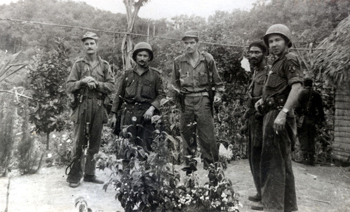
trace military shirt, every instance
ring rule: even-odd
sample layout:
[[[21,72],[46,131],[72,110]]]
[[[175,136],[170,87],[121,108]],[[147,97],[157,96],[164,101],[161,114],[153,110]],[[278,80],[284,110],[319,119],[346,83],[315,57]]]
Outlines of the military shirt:
[[[216,64],[212,56],[208,53],[201,53],[198,61],[194,67],[190,63],[190,57],[186,54],[181,55],[175,59],[173,67],[172,77],[171,82],[173,89],[178,89],[181,93],[185,94],[190,93],[194,93],[208,91],[209,82],[216,89],[214,90],[221,92],[224,90],[224,85],[218,74]],[[208,75],[208,70],[209,72],[209,78]]]
[[[262,67],[260,67],[255,69],[252,79],[252,81],[249,87],[248,92],[249,96],[254,98],[255,97],[261,97],[262,95],[264,85],[266,81],[267,76],[269,69],[270,68],[266,65]]]
[[[292,84],[297,83],[302,83],[303,79],[303,75],[298,57],[294,53],[290,53],[286,52],[282,56],[278,58],[274,61],[270,71],[269,71],[267,79],[265,86],[263,90],[263,99],[266,99],[277,94],[287,93],[289,94]]]
[[[76,61],[73,66],[69,76],[67,80],[67,91],[71,93],[75,93],[81,89],[82,85],[81,80],[87,76],[91,76],[98,81],[97,85],[95,90],[104,94],[109,94],[113,91],[114,81],[111,69],[107,61],[103,60],[98,56],[98,62],[93,68],[89,63],[86,58],[82,58]]]
[[[158,71],[151,67],[140,75],[137,72],[137,67],[126,71],[122,76],[119,83],[116,94],[111,111],[115,113],[119,110],[121,105],[124,99],[128,103],[148,103],[152,105],[159,110],[160,108],[160,100],[165,97],[165,93],[163,89],[162,80],[160,75]]]

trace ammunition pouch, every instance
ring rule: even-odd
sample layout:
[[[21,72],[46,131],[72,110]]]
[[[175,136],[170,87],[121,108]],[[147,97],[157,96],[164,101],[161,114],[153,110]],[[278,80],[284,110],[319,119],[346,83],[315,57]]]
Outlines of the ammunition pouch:
[[[107,97],[107,95],[97,91],[89,91],[87,95],[84,93],[85,89],[81,89],[78,91],[73,93],[73,98],[70,102],[70,106],[72,109],[73,110],[80,104],[81,104],[83,100],[88,99],[92,99],[101,100],[104,104],[105,108],[107,108],[107,106],[105,103],[105,99],[110,99],[105,97]]]
[[[274,110],[282,110],[287,99],[287,96],[285,95],[281,95],[277,96],[273,96],[266,99],[262,105],[260,105],[258,109],[261,114],[267,114],[269,111]]]

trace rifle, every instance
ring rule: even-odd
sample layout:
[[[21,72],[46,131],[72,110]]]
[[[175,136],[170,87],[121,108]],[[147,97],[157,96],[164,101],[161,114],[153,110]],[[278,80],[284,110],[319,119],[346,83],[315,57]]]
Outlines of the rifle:
[[[208,62],[208,59],[205,52],[200,53],[204,56],[207,70],[208,84],[208,90],[209,98],[211,105],[211,113],[213,117],[214,113],[214,102],[215,90],[213,90],[212,85],[213,84],[211,79],[210,76],[209,72],[211,71],[211,68]]]
[[[73,170],[73,175],[78,174],[81,176],[80,173],[83,172],[86,161],[87,156],[87,152],[89,148],[90,138],[90,123],[91,122],[87,121],[88,117],[87,103],[86,99],[88,94],[88,87],[86,87],[84,93],[84,95],[80,95],[79,98],[80,109],[83,109],[85,114],[84,115],[83,123],[85,124],[84,128],[84,132],[86,140],[86,143],[84,143],[78,144],[82,146],[82,152],[80,156],[76,155],[71,162],[67,167],[65,171],[66,175],[69,175]],[[84,98],[85,96],[85,100],[83,105],[82,105]],[[81,141],[77,141],[75,142],[79,142]]]

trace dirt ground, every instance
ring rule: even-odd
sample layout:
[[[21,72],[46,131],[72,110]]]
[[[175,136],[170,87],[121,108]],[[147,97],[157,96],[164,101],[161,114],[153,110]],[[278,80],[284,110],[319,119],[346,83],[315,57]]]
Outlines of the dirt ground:
[[[83,182],[79,187],[74,189],[69,187],[65,180],[64,167],[54,167],[42,168],[38,174],[22,176],[18,175],[14,171],[11,175],[8,212],[71,212],[78,211],[75,207],[75,199],[82,196],[87,202],[89,207],[95,212],[112,212],[123,211],[123,209],[118,201],[114,199],[115,191],[111,188],[105,192],[100,185]],[[296,184],[299,212],[343,212],[350,211],[350,167],[321,166],[311,167],[296,163],[293,163],[293,168],[296,180]],[[251,211],[250,208],[254,203],[247,200],[247,196],[255,194],[253,182],[247,160],[232,161],[225,172],[227,177],[233,181],[235,191],[240,194],[240,202],[244,206],[240,208],[240,212]],[[8,178],[0,178],[0,212],[5,211],[7,191]],[[197,174],[201,182],[207,181],[207,172],[202,169],[202,165],[198,163],[199,167]],[[97,172],[98,177],[104,180],[109,180],[110,171],[107,169],[103,171],[99,170]]]

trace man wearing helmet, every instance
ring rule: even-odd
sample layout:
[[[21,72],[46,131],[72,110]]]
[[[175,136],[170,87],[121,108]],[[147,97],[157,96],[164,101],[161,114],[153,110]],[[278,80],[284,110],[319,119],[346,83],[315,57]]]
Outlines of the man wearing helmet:
[[[261,187],[262,197],[261,202],[265,211],[296,211],[297,207],[294,176],[292,168],[291,155],[292,146],[295,142],[296,134],[296,122],[293,108],[297,101],[302,88],[302,82],[303,78],[299,60],[295,54],[289,52],[289,48],[292,46],[290,29],[283,24],[275,24],[268,29],[264,37],[264,42],[269,48],[270,52],[276,57],[269,72],[263,91],[263,98],[255,104],[256,109],[261,111],[264,115],[263,124],[263,144],[261,158]]]
[[[110,67],[107,61],[101,59],[97,53],[98,46],[97,44],[98,38],[96,34],[92,32],[88,32],[83,36],[82,40],[86,53],[85,57],[77,60],[74,64],[67,80],[67,92],[74,94],[74,101],[72,105],[73,110],[72,119],[74,123],[74,139],[76,143],[75,147],[74,160],[71,165],[67,180],[70,187],[75,187],[79,186],[83,171],[81,165],[81,160],[83,153],[83,147],[87,148],[87,155],[86,157],[84,181],[101,184],[104,183],[96,178],[95,173],[96,162],[93,157],[99,151],[103,124],[107,122],[108,118],[107,112],[104,103],[106,96],[112,92],[114,81]]]
[[[152,115],[159,114],[160,106],[160,100],[165,97],[165,95],[160,74],[158,70],[149,66],[149,64],[153,58],[153,52],[151,46],[145,42],[141,42],[135,45],[132,57],[136,64],[133,68],[125,71],[121,78],[111,110],[115,114],[119,111],[121,114],[120,127],[141,125],[144,127],[136,127],[132,133],[135,138],[139,137],[141,140],[137,139],[135,143],[142,146],[147,150],[152,150],[151,146],[153,139],[152,132],[153,134],[154,127],[151,122]],[[112,124],[116,123],[117,119],[116,115],[112,117]],[[117,133],[120,129],[116,129]]]
[[[217,103],[221,101],[221,93],[224,89],[223,83],[218,74],[215,61],[209,53],[198,51],[199,44],[197,31],[189,31],[184,34],[182,39],[185,49],[185,54],[178,56],[174,61],[171,84],[173,88],[171,94],[174,99],[179,101],[181,106],[180,123],[180,131],[183,141],[183,151],[185,156],[192,157],[198,143],[200,147],[204,164],[204,169],[208,168],[209,164],[218,161],[218,150],[214,135],[214,123],[212,111],[213,103]],[[213,96],[213,90],[217,91]]]

